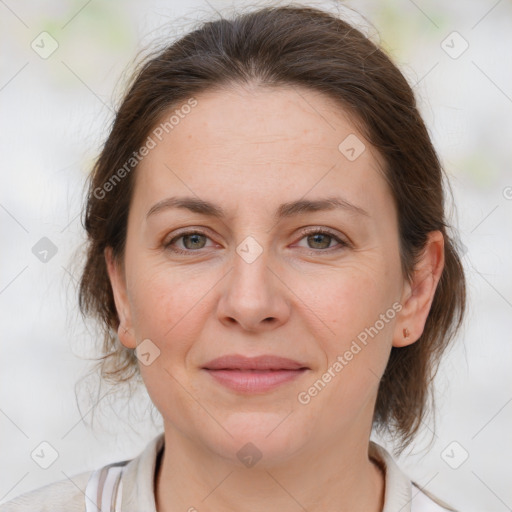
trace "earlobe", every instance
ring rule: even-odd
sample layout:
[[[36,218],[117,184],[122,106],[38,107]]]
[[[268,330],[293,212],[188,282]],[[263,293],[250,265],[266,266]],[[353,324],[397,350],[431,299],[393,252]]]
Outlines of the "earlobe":
[[[411,282],[406,284],[405,291],[403,295],[403,306],[396,324],[393,342],[394,347],[403,347],[411,344],[418,340],[423,332],[424,328],[444,266],[444,238],[440,230],[429,233],[427,242],[413,275]]]
[[[120,262],[116,260],[111,247],[107,247],[104,252],[106,264],[115,304],[117,313],[119,319],[118,334],[119,339],[124,346],[128,348],[136,348],[136,339],[133,332],[125,279],[123,274],[123,270]]]

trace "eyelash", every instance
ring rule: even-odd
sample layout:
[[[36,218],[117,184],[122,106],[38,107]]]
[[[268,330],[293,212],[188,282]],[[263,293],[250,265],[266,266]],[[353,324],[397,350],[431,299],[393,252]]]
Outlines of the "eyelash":
[[[317,255],[321,253],[328,253],[349,247],[349,243],[341,239],[332,232],[324,228],[313,228],[311,229],[305,230],[300,234],[302,235],[299,241],[312,234],[320,234],[327,235],[337,242],[339,243],[339,247],[332,247],[325,249],[310,249],[309,255]],[[172,247],[172,244],[184,236],[197,235],[201,235],[208,237],[207,233],[199,230],[193,230],[184,232],[173,238],[168,242],[164,244],[164,248],[181,255],[189,256],[200,250],[183,250],[178,248]]]

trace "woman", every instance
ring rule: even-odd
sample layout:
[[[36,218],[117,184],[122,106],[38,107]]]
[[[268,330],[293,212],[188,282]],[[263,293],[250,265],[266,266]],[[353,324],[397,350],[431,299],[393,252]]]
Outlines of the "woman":
[[[125,380],[139,371],[150,397],[164,419],[164,430],[137,458],[90,471],[28,493],[4,505],[1,510],[203,511],[268,510],[420,512],[454,510],[403,475],[387,450],[369,440],[372,427],[394,434],[398,451],[410,443],[429,408],[430,383],[443,352],[459,328],[465,311],[465,278],[444,214],[443,172],[408,83],[386,55],[354,27],[324,11],[305,7],[269,7],[233,18],[207,23],[146,61],[133,78],[91,177],[85,218],[89,247],[81,282],[80,301],[83,311],[98,316],[105,328],[103,372]]]

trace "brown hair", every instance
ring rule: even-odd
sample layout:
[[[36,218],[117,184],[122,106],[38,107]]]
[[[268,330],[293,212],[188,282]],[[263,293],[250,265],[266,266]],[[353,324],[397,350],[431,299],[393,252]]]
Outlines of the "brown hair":
[[[402,348],[393,348],[379,389],[374,416],[374,426],[395,433],[403,448],[410,442],[426,414],[431,393],[431,382],[437,370],[441,355],[461,325],[465,311],[466,291],[464,271],[453,239],[448,235],[444,209],[443,171],[422,118],[418,111],[413,91],[400,71],[375,44],[355,28],[335,15],[310,6],[269,7],[206,23],[144,61],[134,75],[116,115],[112,128],[91,174],[84,221],[88,236],[87,258],[80,284],[80,307],[83,314],[91,314],[100,319],[104,327],[103,356],[100,360],[102,376],[114,382],[128,381],[139,372],[134,352],[122,346],[114,333],[119,324],[104,258],[104,249],[111,246],[116,257],[123,255],[134,172],[125,172],[120,180],[112,183],[112,178],[141,147],[151,131],[166,112],[202,92],[235,84],[256,84],[264,86],[301,86],[327,95],[350,113],[367,139],[382,155],[386,165],[385,172],[398,212],[401,262],[404,276],[410,279],[430,231],[440,230],[445,238],[445,264],[422,335],[417,342]],[[104,185],[111,180],[107,195]]]

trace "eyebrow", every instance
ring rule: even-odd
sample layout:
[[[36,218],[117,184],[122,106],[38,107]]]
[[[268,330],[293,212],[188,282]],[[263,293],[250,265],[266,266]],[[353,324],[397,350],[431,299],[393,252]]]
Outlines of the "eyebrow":
[[[281,204],[275,212],[274,217],[276,220],[306,213],[325,210],[342,209],[361,216],[370,217],[369,213],[361,207],[351,203],[342,197],[336,196],[313,200],[306,200],[302,199]],[[216,218],[221,218],[225,217],[225,213],[222,207],[211,202],[194,197],[183,196],[185,197],[169,197],[158,202],[150,208],[145,218],[147,218],[164,210],[175,208],[187,209],[192,212]]]

